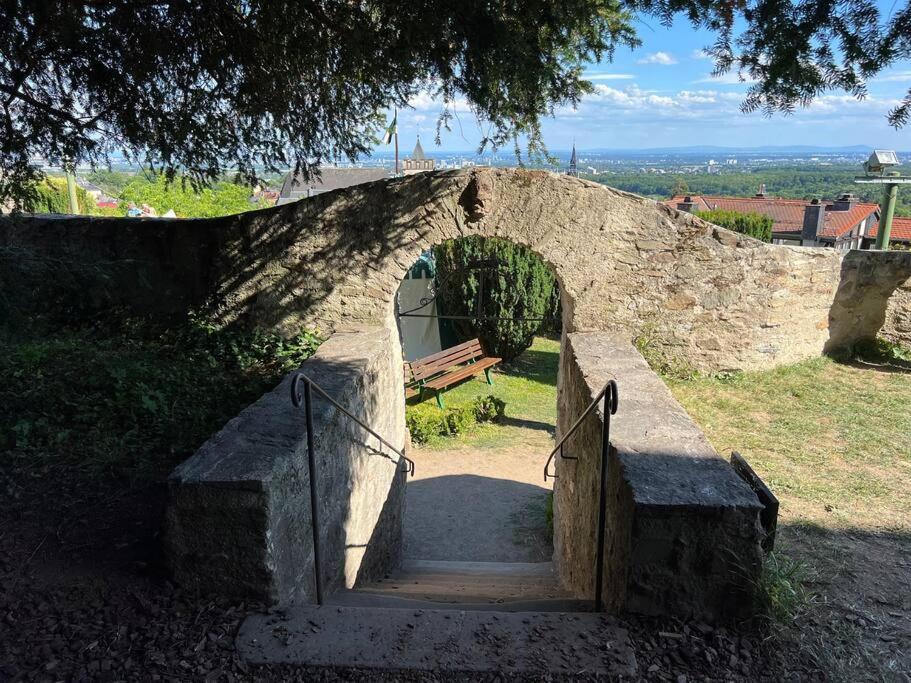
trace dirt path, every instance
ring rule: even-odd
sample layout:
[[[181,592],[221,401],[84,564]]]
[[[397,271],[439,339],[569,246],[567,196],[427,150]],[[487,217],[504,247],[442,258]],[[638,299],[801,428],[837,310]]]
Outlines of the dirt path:
[[[547,450],[538,445],[522,445],[480,450],[459,449],[446,451],[414,450],[412,456],[416,462],[416,476],[407,484],[404,553],[407,559],[466,561],[533,562],[550,561],[552,553],[552,538],[547,526],[545,509],[550,485],[543,482],[543,465]]]

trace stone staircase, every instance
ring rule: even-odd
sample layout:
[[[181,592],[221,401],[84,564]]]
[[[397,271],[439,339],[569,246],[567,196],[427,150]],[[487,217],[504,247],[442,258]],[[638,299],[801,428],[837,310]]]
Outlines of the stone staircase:
[[[591,611],[592,601],[574,599],[558,586],[551,563],[529,563],[406,561],[399,569],[382,580],[331,596],[323,607],[305,606],[247,617],[237,636],[237,649],[247,663],[396,671],[417,670],[445,673],[592,674],[631,678],[637,674],[636,659],[626,630],[612,617]]]
[[[469,562],[412,560],[404,562],[399,569],[383,579],[331,597],[331,604],[349,606],[366,606],[476,610],[585,612],[592,609],[591,601],[575,599],[558,585],[551,562],[530,563]]]

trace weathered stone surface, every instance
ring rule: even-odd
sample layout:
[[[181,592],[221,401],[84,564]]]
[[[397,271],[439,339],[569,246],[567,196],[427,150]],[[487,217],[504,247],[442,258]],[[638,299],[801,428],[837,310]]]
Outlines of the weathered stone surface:
[[[293,331],[309,325],[328,333],[352,323],[389,324],[397,284],[422,251],[445,240],[471,234],[502,237],[530,247],[554,268],[562,287],[566,331],[615,330],[631,338],[646,325],[666,352],[706,370],[763,368],[804,359],[877,333],[892,288],[911,277],[911,253],[867,252],[857,257],[832,250],[767,245],[646,199],[575,178],[521,169],[481,169],[470,172],[436,172],[365,184],[272,209],[218,219],[186,221],[119,219],[0,219],[0,242],[77,260],[123,264],[100,300],[127,304],[140,311],[202,307],[224,322],[246,322]]]
[[[606,591],[612,607],[724,617],[740,610],[746,581],[758,563],[758,500],[721,459],[628,343],[643,329],[664,354],[705,370],[758,369],[800,360],[876,335],[889,315],[884,333],[903,336],[911,253],[852,252],[767,245],[648,200],[579,179],[523,169],[480,169],[469,172],[436,172],[366,184],[268,210],[209,220],[65,219],[0,217],[0,245],[81,266],[79,291],[98,306],[123,305],[132,312],[183,315],[196,308],[226,324],[258,325],[293,332],[308,326],[333,335],[304,369],[345,405],[398,445],[405,440],[400,347],[394,331],[394,296],[400,280],[423,250],[448,239],[474,234],[505,238],[533,249],[554,269],[561,286],[565,335],[558,394],[559,430],[566,428],[610,374],[621,379],[622,400],[609,467],[610,501]],[[314,590],[303,416],[290,408],[287,380],[234,419],[173,474],[166,545],[177,578],[185,583],[275,601],[308,600]],[[317,401],[316,422],[327,587],[350,586],[395,564],[400,547],[403,477],[355,425]],[[592,418],[568,445],[581,459],[561,462],[556,499],[556,558],[565,584],[588,596],[594,562],[596,459],[600,423]]]
[[[850,251],[844,259],[840,281],[829,315],[829,325],[830,337],[826,345],[827,352],[860,340],[874,338],[879,331],[894,341],[911,343],[911,328],[908,324],[911,314],[911,252],[903,251],[878,252],[874,251]]]
[[[888,303],[885,319],[880,335],[888,340],[906,345],[911,347],[911,277],[895,290]]]
[[[272,602],[307,601],[313,599],[313,554],[304,412],[290,404],[290,374],[277,388],[246,409],[174,471],[170,481],[171,495],[167,517],[166,548],[170,564],[179,582],[228,595],[249,596]],[[314,422],[324,583],[328,592],[374,579],[399,564],[405,481],[398,458],[315,393]],[[404,406],[386,403],[390,396],[400,396],[403,389],[397,338],[386,328],[373,328],[333,335],[301,369],[345,407],[398,447],[404,446]]]
[[[667,612],[719,621],[747,612],[751,605],[749,581],[759,569],[762,534],[758,516],[762,506],[752,491],[720,456],[636,350],[622,337],[605,333],[568,334],[562,354],[558,434],[565,432],[609,379],[617,379],[620,389],[619,409],[611,421],[605,556],[605,597],[609,607],[653,614]],[[562,582],[581,596],[593,592],[603,409],[599,408],[568,441],[567,453],[578,460],[558,460],[555,494],[555,560]]]
[[[638,674],[635,655],[626,630],[612,617],[601,614],[538,612],[511,612],[345,607],[297,607],[284,614],[253,614],[244,621],[236,640],[239,655],[251,664],[292,664],[319,667],[356,667],[369,670],[429,671],[436,675],[473,673],[499,677],[522,674],[537,678],[551,674],[566,675],[584,671],[587,675],[612,680],[630,680]]]

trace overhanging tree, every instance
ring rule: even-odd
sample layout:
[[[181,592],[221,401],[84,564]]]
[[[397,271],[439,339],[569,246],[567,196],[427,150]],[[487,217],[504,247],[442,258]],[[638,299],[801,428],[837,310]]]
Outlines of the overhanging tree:
[[[308,174],[324,161],[359,157],[371,148],[385,108],[407,105],[409,98],[429,88],[441,101],[440,125],[448,125],[456,97],[463,97],[489,128],[481,147],[498,147],[526,140],[529,153],[542,152],[540,120],[559,106],[577,103],[592,87],[583,77],[585,63],[611,57],[617,47],[638,45],[632,21],[649,15],[669,23],[678,13],[715,32],[718,41],[708,48],[718,73],[733,70],[753,82],[743,105],[745,110],[789,111],[834,88],[863,97],[867,78],[911,55],[911,10],[906,0],[884,14],[873,0],[591,0],[496,2],[481,0],[424,0],[407,4],[375,0],[0,0],[0,200],[24,197],[37,173],[29,161],[37,155],[56,165],[68,160],[103,165],[116,152],[173,176],[184,175],[196,183],[210,182],[230,167],[251,183],[261,171],[293,166]],[[889,115],[897,127],[911,117],[911,92]]]

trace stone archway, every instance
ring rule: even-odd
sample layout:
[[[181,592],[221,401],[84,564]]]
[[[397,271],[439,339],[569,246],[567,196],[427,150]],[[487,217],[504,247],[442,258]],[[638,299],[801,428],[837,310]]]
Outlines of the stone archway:
[[[832,250],[774,246],[707,224],[697,218],[643,198],[572,177],[518,169],[481,169],[473,171],[429,173],[359,186],[236,220],[241,226],[235,247],[218,269],[233,275],[218,281],[222,316],[293,329],[313,325],[326,332],[355,324],[389,324],[396,285],[421,252],[436,243],[471,234],[504,238],[532,249],[553,268],[564,292],[566,331],[622,330],[631,338],[645,325],[668,355],[685,356],[694,367],[707,370],[758,369],[820,355],[829,338],[829,314],[841,275],[842,255]]]
[[[479,169],[468,172],[435,172],[363,185],[268,210],[203,221],[136,221],[117,219],[0,219],[1,243],[34,248],[62,257],[110,259],[123,264],[105,290],[104,303],[126,305],[135,313],[203,308],[225,324],[253,324],[289,330],[315,326],[330,338],[306,367],[352,411],[385,433],[404,435],[402,411],[388,409],[401,392],[401,361],[391,323],[396,284],[419,253],[436,242],[472,234],[501,237],[532,248],[555,270],[565,295],[561,421],[577,414],[610,375],[625,385],[624,426],[612,433],[610,535],[606,554],[615,608],[721,615],[739,606],[745,577],[731,577],[728,551],[736,546],[742,566],[757,567],[759,531],[756,499],[706,441],[628,342],[646,325],[664,354],[683,356],[700,370],[757,369],[799,360],[877,333],[893,290],[911,275],[911,254],[828,250],[762,244],[648,200],[575,178],[519,169]],[[239,415],[173,474],[168,543],[176,573],[187,582],[271,600],[307,598],[313,558],[300,540],[308,526],[306,472],[300,461],[304,432],[299,417],[289,410],[287,381]],[[333,580],[346,584],[393,562],[401,507],[400,477],[328,409],[315,418],[321,441],[332,446],[325,463],[334,468],[321,493],[335,507]],[[562,531],[572,585],[587,586],[592,554],[590,519],[563,517]],[[586,457],[564,481],[574,509],[589,517],[595,457]],[[582,446],[589,455],[595,442],[586,436]],[[667,418],[655,427],[656,410]]]

